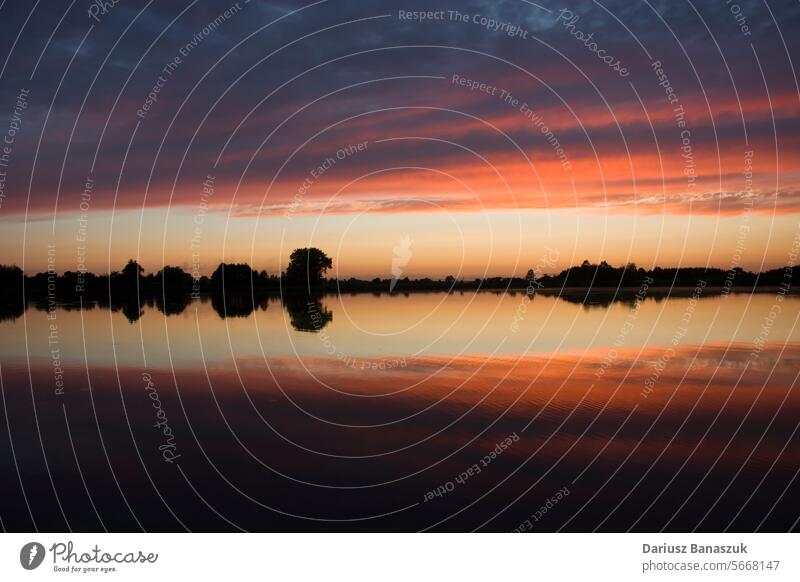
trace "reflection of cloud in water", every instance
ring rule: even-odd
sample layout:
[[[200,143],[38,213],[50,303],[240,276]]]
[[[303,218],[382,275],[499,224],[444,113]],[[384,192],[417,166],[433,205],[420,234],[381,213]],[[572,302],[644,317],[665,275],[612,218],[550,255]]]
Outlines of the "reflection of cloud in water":
[[[689,499],[670,526],[676,530],[691,529],[742,467],[741,472],[705,526],[722,528],[743,507],[735,527],[752,528],[765,514],[763,498],[741,505],[768,469],[770,491],[779,491],[789,483],[800,460],[800,452],[790,447],[780,454],[800,415],[800,394],[789,391],[797,369],[797,355],[777,361],[780,349],[772,345],[761,353],[767,362],[781,362],[774,372],[758,366],[747,370],[734,390],[747,350],[713,346],[679,348],[648,399],[641,398],[642,384],[660,350],[624,350],[600,380],[594,375],[604,353],[515,358],[417,358],[404,369],[356,372],[329,358],[302,358],[312,377],[298,365],[296,357],[237,358],[238,377],[231,362],[213,364],[206,373],[199,368],[155,369],[151,375],[182,451],[181,467],[215,508],[243,527],[258,530],[333,527],[329,524],[293,521],[251,503],[230,488],[204,458],[250,497],[280,510],[333,519],[389,511],[421,501],[423,494],[477,462],[512,432],[521,437],[477,477],[439,503],[416,507],[396,516],[347,527],[418,529],[446,517],[498,484],[496,490],[452,527],[473,528],[499,511],[489,529],[510,530],[556,488],[568,483],[572,493],[540,528],[554,531],[597,492],[597,496],[569,527],[576,530],[593,529],[628,492],[630,497],[604,526],[613,530],[627,529],[685,463],[678,477],[638,526],[647,531],[658,529]],[[153,479],[178,515],[196,528],[225,528],[158,456],[159,434],[151,429],[153,411],[142,391],[141,369],[120,369],[121,393],[112,368],[92,368],[92,394],[87,391],[85,371],[74,366],[67,369],[66,404],[72,435],[89,487],[109,516],[109,527],[130,528],[130,515],[114,491],[91,411],[93,397],[112,465],[121,476],[136,514],[147,517],[150,529],[177,527],[153,492],[137,459],[119,400],[124,397],[131,432]],[[32,377],[50,468],[74,526],[95,527],[76,473],[61,406],[50,406],[52,373],[46,364],[34,367]],[[4,367],[5,388],[17,456],[32,490],[46,491],[41,455],[32,418],[25,369]],[[0,504],[8,528],[25,528],[27,523],[18,489],[11,487]],[[40,527],[62,528],[52,494],[35,507]],[[797,509],[787,497],[767,522],[767,528],[786,529]],[[713,472],[702,482],[703,495],[687,497],[718,458]],[[509,511],[503,509],[522,494]]]

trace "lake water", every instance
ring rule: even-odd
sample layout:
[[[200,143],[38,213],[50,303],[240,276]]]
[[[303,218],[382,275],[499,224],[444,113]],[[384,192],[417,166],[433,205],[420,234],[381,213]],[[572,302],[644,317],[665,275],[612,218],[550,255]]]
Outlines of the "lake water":
[[[539,294],[531,300],[521,293],[358,294],[286,301],[266,297],[253,306],[202,299],[178,306],[29,308],[0,322],[0,370],[3,410],[0,449],[5,494],[0,499],[0,519],[5,530],[82,531],[284,530],[623,531],[784,531],[797,528],[800,515],[800,399],[796,385],[800,364],[800,297],[773,293],[717,295],[689,290],[681,296],[618,300],[596,295],[583,302]]]

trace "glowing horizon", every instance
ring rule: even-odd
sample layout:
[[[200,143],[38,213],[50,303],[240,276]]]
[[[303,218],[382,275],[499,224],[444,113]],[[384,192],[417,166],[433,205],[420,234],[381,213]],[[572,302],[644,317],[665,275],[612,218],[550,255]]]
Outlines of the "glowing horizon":
[[[269,4],[253,3],[231,12],[187,50],[186,39],[219,16],[211,7],[185,12],[181,26],[139,55],[149,42],[148,25],[169,23],[173,9],[154,6],[145,20],[123,7],[104,16],[103,24],[80,41],[71,32],[84,25],[70,15],[31,75],[25,58],[8,63],[4,80],[8,117],[0,119],[0,132],[12,139],[0,153],[0,263],[21,265],[29,273],[47,268],[47,244],[58,249],[58,271],[77,270],[78,230],[85,229],[85,267],[107,273],[133,257],[152,272],[165,265],[188,266],[197,261],[206,275],[221,261],[243,261],[277,274],[294,247],[317,246],[330,254],[341,277],[388,277],[394,245],[406,235],[413,241],[409,277],[519,275],[535,264],[544,248],[559,248],[561,269],[588,260],[648,265],[740,267],[755,271],[787,265],[800,227],[800,88],[790,66],[793,53],[762,13],[744,37],[723,6],[701,6],[709,30],[668,10],[622,5],[604,11],[588,3],[569,10],[603,50],[618,57],[627,74],[598,59],[558,11],[506,3],[490,7],[497,22],[517,23],[516,34],[488,31],[445,13],[437,22],[417,22],[381,2],[367,15],[357,7],[319,8],[312,17],[288,21],[290,34],[263,58],[272,38],[258,27],[283,13]],[[474,14],[486,14],[491,5],[477,0],[468,3]],[[680,20],[681,38],[670,35],[669,20]],[[54,84],[68,65],[71,83]],[[625,26],[640,30],[633,39]],[[5,9],[13,25],[15,9]]]

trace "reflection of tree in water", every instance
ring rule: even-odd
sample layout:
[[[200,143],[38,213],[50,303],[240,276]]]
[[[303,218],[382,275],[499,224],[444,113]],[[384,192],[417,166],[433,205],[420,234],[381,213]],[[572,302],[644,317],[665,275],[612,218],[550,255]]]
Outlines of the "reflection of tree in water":
[[[657,289],[651,288],[644,291],[630,288],[622,289],[614,293],[607,293],[591,291],[568,291],[562,292],[557,295],[559,299],[569,303],[581,304],[586,309],[605,309],[614,303],[621,303],[632,308],[640,301],[652,301],[659,303],[671,298],[691,297],[692,288],[665,288]],[[721,294],[720,289],[712,289],[703,294],[705,298]]]
[[[132,297],[125,301],[118,302],[114,301],[111,306],[112,311],[116,311],[121,310],[123,314],[130,323],[134,323],[140,319],[144,312],[138,298],[136,297]]]
[[[320,302],[321,297],[309,295],[299,294],[300,295],[284,296],[282,298],[284,307],[287,311],[290,317],[290,322],[293,328],[298,331],[317,332],[321,331],[333,318],[332,312]]]
[[[21,316],[25,312],[24,277],[23,270],[16,266],[10,266],[0,265],[0,287],[3,291],[3,297],[0,303],[0,321],[11,320]]]
[[[0,322],[9,320],[13,320],[23,315],[25,308],[25,304],[21,300],[17,301],[0,303]]]
[[[265,312],[268,305],[268,297],[266,294],[254,295],[249,292],[242,293],[228,292],[223,293],[216,293],[210,297],[213,308],[221,318],[232,317],[246,317],[250,315],[258,308]]]
[[[171,315],[177,315],[183,312],[188,306],[192,300],[190,295],[186,294],[179,295],[175,295],[159,296],[155,297],[155,307],[161,312],[168,316]]]

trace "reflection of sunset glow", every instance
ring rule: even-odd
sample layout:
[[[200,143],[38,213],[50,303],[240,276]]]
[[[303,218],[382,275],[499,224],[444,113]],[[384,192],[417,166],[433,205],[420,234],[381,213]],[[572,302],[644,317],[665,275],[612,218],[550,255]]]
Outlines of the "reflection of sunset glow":
[[[311,245],[328,250],[334,261],[334,272],[341,277],[391,277],[392,248],[406,235],[414,239],[414,255],[404,272],[411,277],[456,275],[463,256],[462,277],[507,276],[515,272],[522,277],[548,247],[560,249],[559,260],[551,270],[555,272],[586,260],[622,265],[631,260],[642,266],[702,266],[706,264],[728,268],[743,227],[748,226],[745,246],[740,249],[742,268],[757,271],[785,266],[790,242],[798,231],[795,215],[753,215],[746,219],[735,216],[724,218],[699,214],[690,216],[616,215],[597,209],[592,211],[459,213],[433,212],[407,214],[294,216],[290,219],[240,218],[228,222],[225,214],[209,213],[205,218],[200,269],[209,275],[221,261],[245,261],[274,275],[285,269],[291,249]],[[188,271],[193,267],[191,255],[186,253],[193,235],[193,213],[173,208],[165,229],[163,212],[153,210],[144,213],[150,238],[166,241],[166,248],[143,246],[138,258],[148,272],[160,269],[163,264],[178,264]],[[109,216],[100,214],[92,219],[94,243],[86,248],[86,266],[99,273],[120,269],[135,252],[129,241],[136,241],[141,215],[137,212],[117,212],[114,219],[113,242],[108,243]],[[34,271],[47,269],[46,252],[51,224],[45,221],[28,224],[26,270]],[[0,248],[0,263],[12,263],[22,253],[22,225],[4,225],[4,234],[15,239]],[[57,220],[56,244],[66,252],[74,249],[74,216]]]
[[[410,296],[361,294],[324,297],[320,304],[334,315],[323,330],[338,352],[357,358],[394,357],[435,357],[443,355],[470,356],[540,354],[581,354],[611,348],[631,312],[631,305],[623,301],[604,304],[602,294],[585,304],[548,295],[537,294],[512,332],[512,325],[525,298],[522,293],[467,292],[463,293],[416,293]],[[144,316],[132,325],[120,311],[111,314],[100,308],[59,312],[62,358],[66,363],[82,363],[84,340],[90,365],[104,366],[115,359],[122,365],[134,363],[144,354],[152,366],[192,366],[201,351],[206,364],[215,365],[233,360],[296,355],[300,358],[325,358],[331,356],[317,334],[294,330],[279,298],[274,297],[247,318],[221,318],[209,301],[195,302],[179,315],[165,316],[153,306],[144,306]],[[680,341],[683,346],[730,343],[735,346],[752,342],[774,302],[769,294],[737,294],[702,298],[690,328]],[[689,304],[687,298],[647,298],[637,310],[637,325],[626,338],[629,346],[656,349],[671,345],[675,322],[682,318]],[[773,322],[768,341],[778,344],[800,344],[800,330],[788,316]],[[29,309],[25,317],[30,336],[46,338],[49,324],[46,311]],[[0,350],[24,358],[27,350],[11,332],[0,334]],[[29,346],[31,359],[46,358],[45,344]],[[800,298],[790,295],[784,301],[786,313],[797,309]],[[0,330],[13,330],[18,321],[0,322]],[[82,338],[82,329],[91,329],[93,333]]]
[[[99,163],[91,162],[96,189],[87,210],[91,223],[87,266],[105,273],[135,255],[152,271],[165,264],[186,265],[203,181],[213,173],[216,187],[203,228],[203,272],[210,272],[220,260],[243,260],[276,274],[284,267],[289,249],[310,242],[329,252],[345,247],[334,262],[343,276],[385,276],[386,251],[411,229],[419,244],[409,275],[444,277],[464,258],[465,276],[513,274],[519,248],[539,251],[545,246],[575,250],[561,255],[577,263],[585,259],[648,264],[729,266],[743,224],[748,228],[741,265],[754,270],[786,264],[786,243],[794,237],[800,204],[796,126],[800,104],[791,75],[778,72],[788,65],[779,58],[764,71],[741,46],[728,46],[734,68],[721,75],[723,65],[694,37],[684,45],[693,54],[691,69],[680,52],[657,35],[650,40],[679,100],[671,104],[637,44],[621,29],[615,53],[629,55],[630,83],[608,75],[589,55],[569,52],[573,45],[556,23],[544,21],[536,25],[548,58],[520,59],[511,46],[475,54],[450,46],[405,48],[418,57],[419,75],[411,79],[394,49],[368,50],[330,66],[383,73],[348,86],[328,86],[337,76],[302,75],[264,102],[256,101],[268,90],[254,79],[240,79],[213,110],[195,103],[172,121],[176,101],[164,97],[140,126],[121,172],[117,155],[137,116],[124,113],[141,105],[138,95],[122,94],[110,118]],[[36,115],[25,120],[48,148],[30,184],[30,196],[9,196],[4,200],[0,263],[22,263],[29,272],[44,269],[43,240],[51,238],[64,250],[74,247],[81,192],[87,173],[82,160],[93,159],[96,135],[114,101],[110,95],[92,94],[80,115],[80,129],[69,146],[69,164],[58,157],[71,133],[59,123],[44,124]],[[82,97],[66,87],[54,119],[71,119]],[[471,90],[452,82],[454,73],[498,88],[496,94]],[[691,179],[687,176],[681,129],[675,124],[677,106],[691,145]],[[5,191],[28,191],[25,170],[8,175]],[[23,140],[14,145],[17,165],[33,159],[33,145]],[[296,76],[294,61],[278,53],[271,69]],[[782,54],[778,38],[758,27],[758,41]],[[372,30],[378,37],[409,31],[391,27]],[[186,89],[184,78],[175,77],[164,91]],[[153,80],[144,73],[131,82],[150,88]],[[71,260],[61,260],[58,270],[73,268]],[[423,28],[433,38],[446,29]],[[459,38],[467,31],[447,28]],[[22,227],[28,228],[23,254]],[[56,231],[46,230],[52,217]]]

